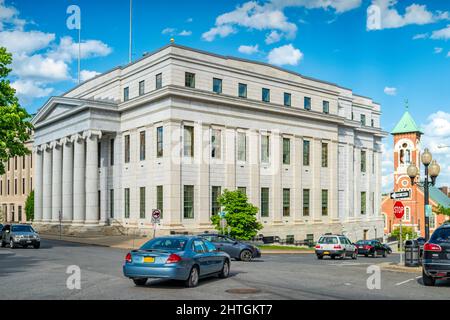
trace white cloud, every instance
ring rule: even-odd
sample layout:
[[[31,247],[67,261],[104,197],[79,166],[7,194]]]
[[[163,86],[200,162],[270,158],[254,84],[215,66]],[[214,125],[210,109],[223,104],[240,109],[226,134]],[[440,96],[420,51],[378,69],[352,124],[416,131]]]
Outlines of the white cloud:
[[[69,72],[69,67],[66,62],[46,57],[40,54],[35,54],[37,55],[29,56],[25,55],[15,56],[12,66],[12,74],[17,76],[23,80],[31,79],[49,82],[61,81],[70,79]]]
[[[79,47],[78,43],[74,42],[72,38],[67,36],[60,39],[60,42],[55,51],[49,53],[48,56],[56,60],[68,61],[69,62],[78,58]],[[81,55],[81,59],[87,59],[97,57],[101,57],[109,55],[113,50],[106,44],[98,40],[87,40],[81,42],[80,51]]]
[[[96,76],[100,74],[99,72],[87,70],[81,70],[80,75],[80,80],[83,82],[95,77]]]
[[[424,34],[417,34],[413,36],[413,40],[424,39],[428,38],[429,35],[426,33],[422,33]]]
[[[19,18],[19,11],[14,7],[9,7],[5,5],[4,0],[0,0],[0,31],[4,29],[7,26],[14,30],[22,30],[25,24],[25,20]]]
[[[10,85],[16,90],[17,95],[21,97],[32,98],[40,98],[45,97],[49,95],[53,92],[53,88],[48,88],[44,87],[42,83],[37,82],[30,80],[18,80],[14,82]]]
[[[226,25],[222,25],[224,26],[220,26],[212,28],[207,32],[203,33],[202,38],[207,41],[211,42],[212,41],[218,36],[222,38],[226,37],[231,34],[235,33],[236,31],[232,26]]]
[[[192,31],[188,30],[184,30],[182,31],[177,35],[182,36],[190,36],[192,35]]]
[[[434,31],[431,36],[431,39],[435,39],[435,40],[439,39],[443,39],[446,40],[450,39],[450,25],[447,25],[447,27],[439,30]]]
[[[281,8],[288,7],[304,7],[308,9],[334,9],[337,13],[341,13],[360,7],[362,3],[362,0],[271,0],[271,3],[276,6]]]
[[[447,58],[450,58],[450,50],[447,55]]]
[[[177,31],[175,30],[177,29],[173,28],[168,27],[168,28],[163,29],[161,33],[164,35],[171,34],[173,34]]]
[[[385,87],[384,89],[384,93],[387,95],[394,96],[397,94],[397,88],[393,87]]]
[[[434,49],[434,53],[437,54],[442,53],[443,49],[444,48],[436,47]]]
[[[268,45],[276,43],[282,40],[282,34],[274,30],[275,31],[273,31],[266,35],[265,43]]]
[[[55,40],[55,34],[41,32],[39,31],[31,31],[27,32],[16,30],[10,31],[4,31],[0,32],[0,46],[6,47],[9,52],[16,54],[30,53],[45,48],[52,42]]]
[[[300,62],[303,57],[303,53],[300,50],[293,47],[291,43],[288,45],[282,46],[274,49],[269,53],[268,58],[269,63],[272,64],[281,66],[282,65],[296,65]]]
[[[250,45],[241,45],[238,49],[239,52],[241,53],[250,55],[258,52],[259,50],[259,46],[257,45],[252,46]]]
[[[393,150],[390,142],[384,142],[382,145],[382,173],[381,171],[382,177],[382,192],[388,192],[392,191],[394,178],[393,175],[394,171]]]
[[[423,25],[433,23],[441,20],[448,19],[448,12],[436,11],[438,12],[432,12],[427,9],[426,5],[412,4],[406,8],[404,14],[400,14],[395,7],[398,1],[396,0],[372,0],[372,5],[368,8],[367,23],[367,30],[378,30],[392,28],[399,28],[408,25]]]

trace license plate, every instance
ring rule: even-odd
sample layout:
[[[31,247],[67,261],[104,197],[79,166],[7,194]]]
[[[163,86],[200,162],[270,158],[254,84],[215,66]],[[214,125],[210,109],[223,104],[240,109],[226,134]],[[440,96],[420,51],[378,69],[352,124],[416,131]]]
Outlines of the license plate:
[[[327,251],[323,253],[326,255],[328,255],[330,253]]]
[[[143,262],[146,263],[154,263],[155,259],[154,257],[144,257],[144,258]]]

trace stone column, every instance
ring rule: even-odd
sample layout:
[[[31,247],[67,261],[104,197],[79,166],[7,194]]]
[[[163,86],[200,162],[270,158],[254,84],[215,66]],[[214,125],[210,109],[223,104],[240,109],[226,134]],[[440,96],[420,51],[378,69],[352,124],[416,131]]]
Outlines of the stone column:
[[[42,204],[43,186],[42,182],[43,180],[43,154],[40,147],[36,147],[34,151],[36,161],[35,166],[35,178],[34,176],[35,182],[35,186],[34,191],[35,189],[34,202],[34,222],[39,222],[43,219],[43,214],[42,210],[43,210]]]
[[[43,148],[43,183],[42,181],[43,187],[42,203],[43,209],[43,215],[42,222],[50,222],[52,215],[52,150],[47,144]]]
[[[63,147],[63,157],[62,180],[62,219],[64,223],[70,223],[73,219],[73,165],[74,167],[73,158],[73,144],[71,140],[65,137],[61,142]]]
[[[260,139],[258,130],[251,129],[249,132],[249,142],[248,146],[249,150],[248,156],[249,154],[250,182],[248,193],[248,198],[250,202],[259,208],[261,204],[260,201],[260,174]],[[259,209],[258,216],[260,217],[261,213]]]
[[[53,150],[52,157],[52,211],[52,223],[59,223],[59,216],[61,212],[62,208],[62,150],[61,145],[57,142],[53,142],[52,145]]]
[[[74,152],[73,193],[73,224],[80,224],[84,223],[85,217],[85,151],[85,142],[83,138],[79,135],[74,135],[71,139],[74,145]]]
[[[89,131],[85,133],[86,139],[86,213],[85,224],[99,224],[99,199],[98,195],[99,187],[99,179],[98,156],[98,139],[101,138],[101,132],[93,131]]]
[[[282,223],[282,176],[282,138],[278,130],[273,130],[271,136],[270,141],[271,145],[270,149],[271,153],[270,157],[272,181],[271,191],[270,212],[273,214],[272,219],[273,223],[276,224]]]
[[[291,194],[292,200],[292,204],[293,211],[292,216],[294,217],[294,221],[298,221],[302,220],[303,212],[303,203],[302,176],[303,151],[302,144],[302,139],[298,136],[294,136],[292,140],[293,150],[293,157],[294,161],[293,166],[293,180],[294,178],[293,186],[293,190]]]
[[[202,227],[210,225],[210,214],[211,216],[210,207],[210,168],[211,156],[210,135],[211,135],[209,123],[199,122],[195,124],[195,153],[196,161],[198,161],[198,186],[196,195],[198,200],[194,202],[199,223]]]
[[[163,161],[165,162],[164,169],[166,170],[164,173],[166,182],[164,185],[164,219],[167,226],[174,227],[181,226],[183,213],[182,197],[183,195],[183,185],[181,181],[181,151],[180,138],[181,134],[179,121],[168,121],[164,123],[164,130],[163,137],[164,152]],[[192,220],[198,219],[198,212],[194,212],[194,219],[189,219]],[[198,201],[194,196],[194,202]],[[194,195],[195,193],[195,186],[194,188]]]

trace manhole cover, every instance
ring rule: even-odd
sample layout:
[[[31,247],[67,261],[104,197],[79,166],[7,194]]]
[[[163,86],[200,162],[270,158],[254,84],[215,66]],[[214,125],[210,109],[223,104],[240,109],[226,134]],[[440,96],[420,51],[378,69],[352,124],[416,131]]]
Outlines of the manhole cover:
[[[234,294],[255,294],[261,292],[261,290],[252,288],[233,288],[235,289],[230,289],[226,290],[226,292]]]

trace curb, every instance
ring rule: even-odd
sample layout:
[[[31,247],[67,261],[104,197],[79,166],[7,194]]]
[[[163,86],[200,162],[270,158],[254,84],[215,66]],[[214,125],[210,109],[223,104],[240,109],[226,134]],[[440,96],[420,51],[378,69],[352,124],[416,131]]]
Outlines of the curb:
[[[394,264],[390,262],[387,262],[379,264],[380,268],[386,270],[394,272],[407,273],[415,273],[415,274],[423,272],[422,271],[422,267],[413,267],[399,266],[398,264]]]

